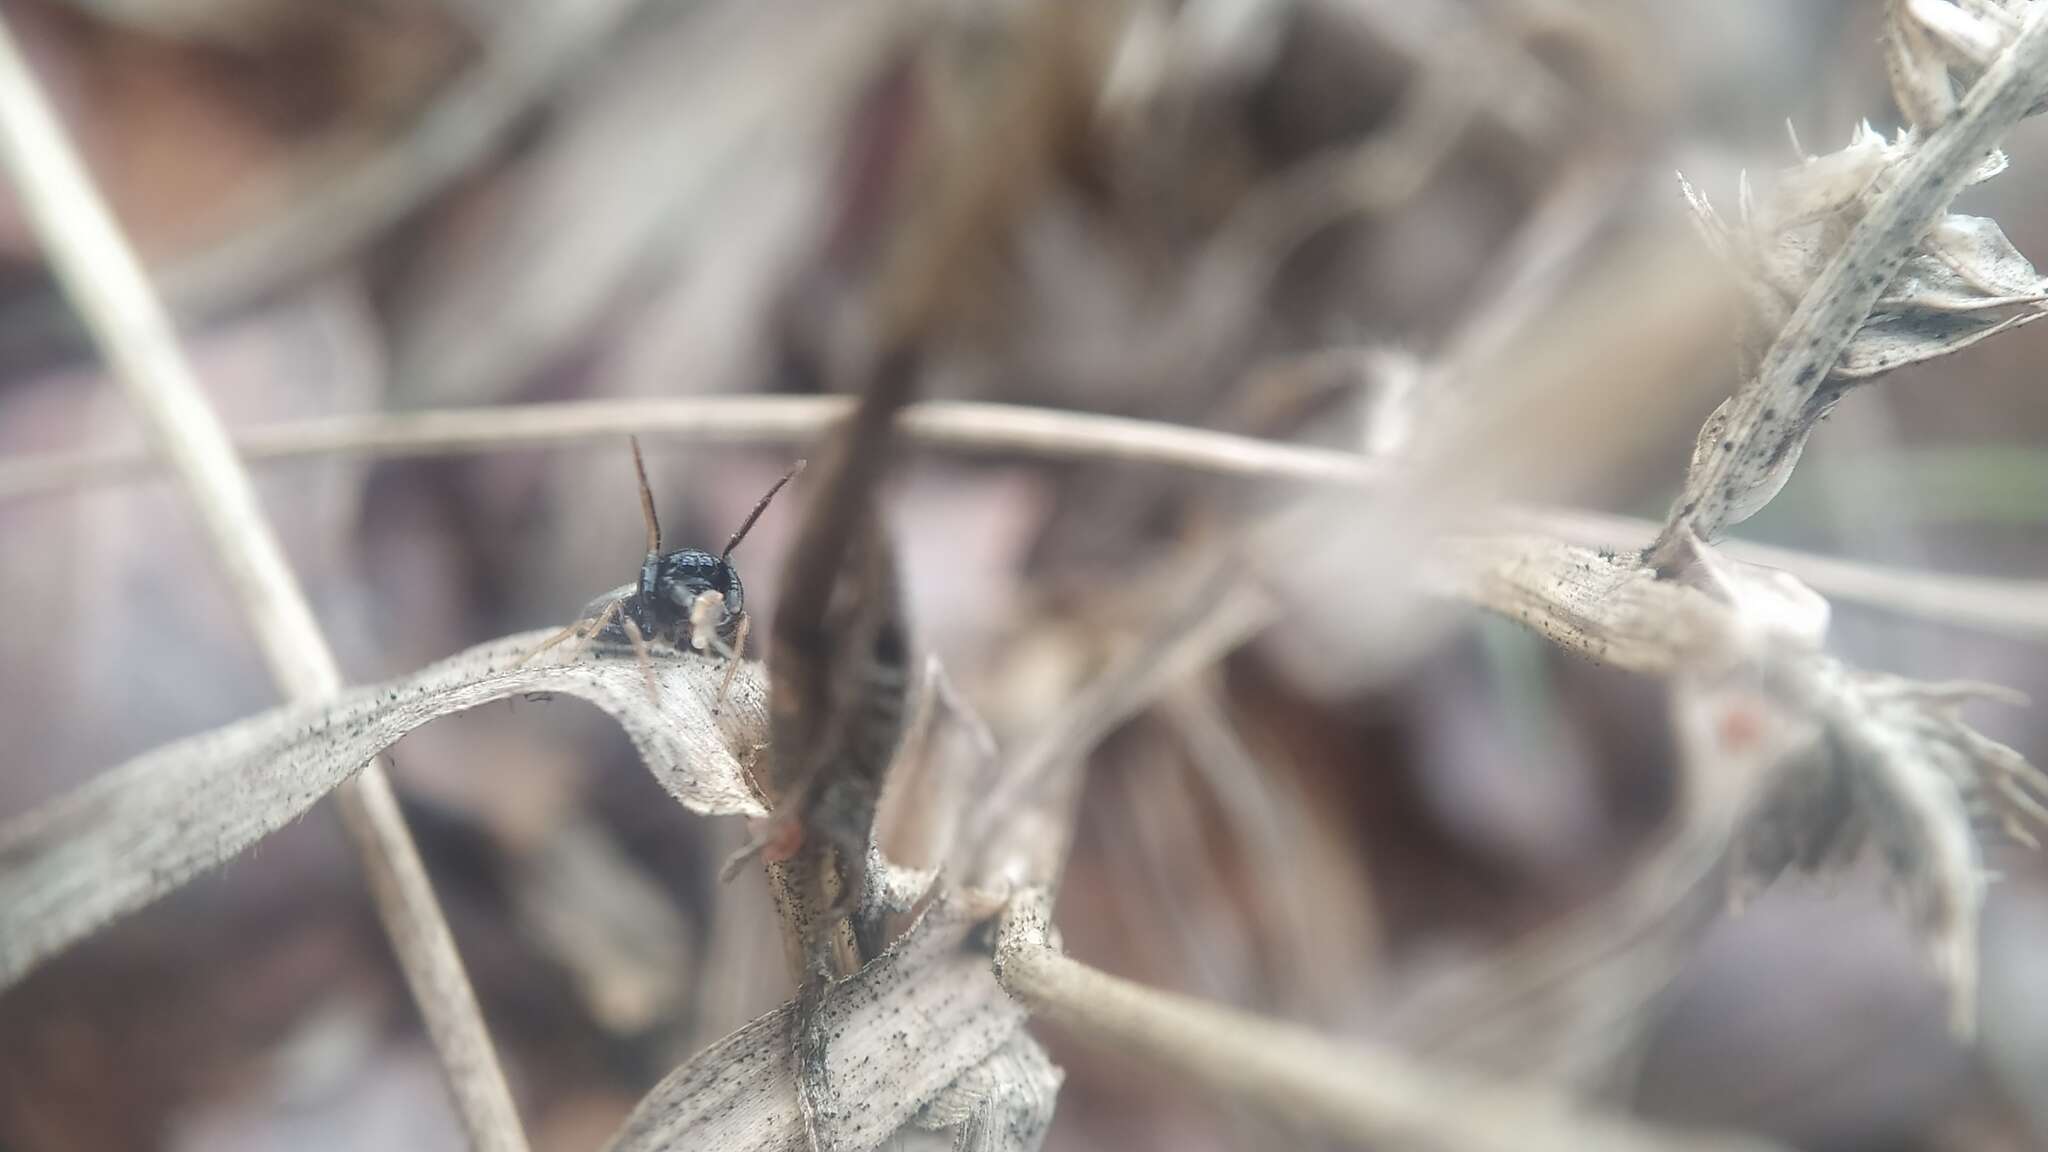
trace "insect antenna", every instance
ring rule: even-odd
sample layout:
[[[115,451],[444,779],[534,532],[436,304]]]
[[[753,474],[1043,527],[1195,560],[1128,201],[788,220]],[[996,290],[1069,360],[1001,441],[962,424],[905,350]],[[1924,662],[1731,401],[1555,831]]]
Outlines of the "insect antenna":
[[[725,561],[746,535],[782,488],[799,474],[807,464],[807,460],[799,459],[792,468],[777,481],[763,496],[729,540],[720,556],[721,562]]]
[[[637,436],[628,436],[638,480],[639,492],[648,540],[648,553],[652,555],[661,552],[661,534],[654,502]]]

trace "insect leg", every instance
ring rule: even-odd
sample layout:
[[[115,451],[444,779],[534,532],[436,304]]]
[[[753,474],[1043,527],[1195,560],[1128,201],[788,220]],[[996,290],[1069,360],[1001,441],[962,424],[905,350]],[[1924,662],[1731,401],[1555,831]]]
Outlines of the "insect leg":
[[[514,667],[523,667],[541,655],[574,636],[579,636],[582,621],[578,621],[563,628],[554,633],[543,642],[520,658]]]
[[[726,653],[728,661],[711,712],[715,716],[721,711],[734,676],[741,662],[750,628],[751,617],[743,611],[739,616],[735,640]]]
[[[644,678],[650,701],[659,706],[660,696],[654,673],[648,642],[631,616],[623,616],[624,629],[635,654],[636,659]]]
[[[588,621],[579,619],[554,633],[541,644],[522,657],[514,667],[523,667],[541,655],[570,639],[582,640],[585,636],[585,626]]]
[[[719,875],[722,883],[728,883],[739,874],[744,865],[758,856],[770,863],[785,863],[795,858],[802,846],[803,826],[799,820],[785,817],[771,817],[769,824],[723,862]]]
[[[623,610],[623,599],[613,599],[606,607],[602,613],[586,622],[588,626],[579,633],[579,638],[591,638],[597,636],[615,619],[619,618]],[[627,626],[631,626],[630,619]]]
[[[579,641],[595,636],[619,614],[622,608],[622,601],[614,598],[598,616],[578,620],[556,632],[541,644],[521,658],[514,667],[522,667],[541,655],[566,641],[573,639]]]

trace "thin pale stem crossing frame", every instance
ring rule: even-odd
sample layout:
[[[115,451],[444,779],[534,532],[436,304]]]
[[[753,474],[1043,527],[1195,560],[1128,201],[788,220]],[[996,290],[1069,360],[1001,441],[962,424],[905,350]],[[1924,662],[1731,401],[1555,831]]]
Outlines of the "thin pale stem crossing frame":
[[[809,443],[852,408],[838,397],[739,396],[593,401],[341,416],[254,426],[235,433],[235,447],[245,460],[268,461],[339,456],[394,457],[488,453],[526,445],[610,444],[627,432],[678,442],[733,445]],[[909,406],[899,419],[906,438],[930,448],[1041,459],[1106,460],[1171,467],[1245,479],[1360,488],[1378,486],[1394,473],[1391,465],[1354,452],[1258,439],[1192,427],[1073,411],[974,402],[930,401]],[[1791,571],[1824,595],[1930,621],[2036,640],[2048,639],[2048,581],[2021,581],[1886,567],[1785,548],[1730,541],[1723,550],[1738,558]],[[139,448],[95,450],[0,459],[0,503],[146,478],[160,465]],[[1586,544],[1633,550],[1649,543],[1658,529],[1647,520],[1562,508],[1512,506],[1504,510],[1518,527],[1547,531]]]
[[[333,695],[343,686],[339,667],[260,507],[252,483],[180,347],[167,313],[53,113],[4,20],[0,18],[0,159],[57,276],[163,458],[169,461],[190,497],[237,600],[242,605],[274,680],[293,700],[310,701]],[[468,979],[380,758],[336,792],[341,818],[362,862],[376,906],[425,1021],[473,1146],[487,1152],[526,1152],[526,1138]]]

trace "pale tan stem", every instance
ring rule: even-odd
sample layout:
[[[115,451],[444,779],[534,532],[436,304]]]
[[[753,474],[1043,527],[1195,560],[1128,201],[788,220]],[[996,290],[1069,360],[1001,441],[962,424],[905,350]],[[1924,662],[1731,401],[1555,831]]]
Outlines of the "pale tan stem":
[[[5,22],[0,20],[0,157],[60,282],[148,429],[156,449],[170,462],[189,494],[237,599],[242,604],[275,681],[295,701],[326,697],[342,687],[338,667],[258,505],[252,485],[178,345],[165,311],[49,108]],[[372,894],[440,1056],[474,1145],[481,1150],[524,1152],[524,1135],[469,984],[382,766],[375,761],[337,794],[341,815],[365,867]]]
[[[1263,1109],[1287,1122],[1363,1147],[1462,1152],[1760,1152],[1777,1146],[1757,1140],[1664,1129],[1578,1104],[1559,1093],[1424,1065],[1388,1050],[1337,1041],[1300,1028],[1121,980],[1074,961],[1048,942],[1044,893],[1029,889],[1015,898],[1003,922],[995,963],[1000,984],[1032,1012],[1093,1045],[1147,1061],[1149,1067]]]
[[[237,431],[234,444],[245,460],[301,459],[327,455],[430,456],[492,451],[521,444],[599,443],[636,430],[648,436],[708,443],[803,443],[813,439],[851,408],[837,397],[744,396],[592,401],[405,413],[375,413],[264,425]],[[900,418],[902,432],[923,444],[963,451],[1006,452],[1055,459],[1123,460],[1261,480],[1369,487],[1391,475],[1385,464],[1358,454],[1155,422],[1069,411],[966,402],[932,401],[909,406]],[[2048,582],[1984,578],[1877,566],[1800,551],[1734,542],[1725,549],[1731,556],[1789,570],[1826,595],[1952,625],[2034,638],[2048,637]],[[141,478],[155,462],[139,449],[0,458],[0,502]],[[1512,521],[1581,543],[1636,549],[1650,542],[1658,526],[1645,520],[1565,509],[1509,506],[1503,510]]]
[[[496,451],[520,444],[601,443],[633,431],[646,438],[732,444],[809,443],[852,410],[849,398],[800,396],[724,396],[628,400],[598,400],[499,407],[360,414],[272,424],[237,430],[234,444],[249,461],[343,454],[382,457],[439,456]],[[1386,473],[1384,465],[1356,453],[1262,440],[1203,429],[1107,415],[1000,404],[938,401],[909,405],[899,418],[899,432],[925,445],[985,452],[1008,452],[1040,458],[1167,464],[1229,475],[1324,483],[1368,483]],[[144,476],[155,462],[137,449],[0,459],[0,502]]]

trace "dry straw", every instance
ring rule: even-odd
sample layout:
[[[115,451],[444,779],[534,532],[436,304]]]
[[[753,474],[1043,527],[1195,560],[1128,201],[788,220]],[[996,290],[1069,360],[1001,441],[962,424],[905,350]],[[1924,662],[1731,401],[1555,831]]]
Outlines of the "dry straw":
[[[55,271],[152,437],[181,479],[278,685],[292,699],[310,702],[333,696],[342,686],[340,671],[257,503],[252,486],[177,343],[168,318],[37,86],[10,32],[0,23],[0,155]],[[449,1079],[473,1145],[494,1152],[522,1152],[526,1139],[470,985],[381,762],[372,762],[338,792],[339,811],[368,877],[371,892]]]
[[[796,623],[778,635],[774,700],[750,667],[723,712],[713,706],[720,666],[691,654],[657,653],[649,670],[600,649],[520,664],[538,636],[507,637],[387,685],[341,695],[337,670],[160,309],[5,35],[0,31],[0,150],[65,285],[194,502],[293,706],[151,752],[0,829],[0,979],[7,979],[258,840],[335,789],[477,1147],[522,1148],[517,1115],[375,754],[417,723],[511,693],[544,689],[584,694],[615,713],[670,794],[694,810],[795,819],[809,876],[780,893],[801,942],[802,993],[686,1062],[643,1099],[611,1146],[868,1151],[908,1128],[952,1132],[955,1147],[1023,1152],[1042,1140],[1061,1079],[1024,1025],[1027,1014],[1305,1130],[1353,1143],[1476,1152],[1531,1148],[1718,1152],[1769,1147],[1755,1140],[1671,1131],[1579,1103],[1719,907],[1714,878],[1725,867],[1743,893],[1794,867],[1836,869],[1874,843],[1966,1037],[1975,1023],[1977,920],[1985,879],[1972,807],[1986,807],[2023,841],[2048,824],[2048,778],[1959,719],[1965,701],[2003,695],[1982,685],[1917,683],[1851,668],[1826,653],[1829,604],[1797,577],[1720,553],[1712,539],[1774,495],[1815,423],[1845,390],[1895,364],[1926,360],[2041,315],[2038,278],[1993,226],[1947,212],[1957,189],[1997,172],[1996,140],[2048,94],[2048,5],[1909,1],[1888,10],[1894,89],[1917,130],[1889,142],[1861,132],[1840,154],[1808,159],[1729,223],[1695,197],[1709,239],[1745,281],[1748,381],[1703,428],[1681,502],[1646,553],[1600,551],[1559,537],[1638,532],[1640,526],[1552,511],[1505,508],[1521,534],[1428,539],[1414,577],[1425,593],[1504,614],[1583,657],[1664,680],[1681,746],[1681,799],[1667,840],[1604,902],[1469,972],[1427,1013],[1409,1054],[1354,1043],[1116,980],[1064,956],[1052,936],[1050,899],[1072,834],[1074,784],[1087,755],[1121,721],[1175,693],[1278,615],[1226,547],[1212,548],[1123,661],[1112,661],[1037,744],[1003,755],[978,743],[1008,774],[926,838],[966,846],[965,868],[911,871],[857,844],[872,832],[875,787],[834,808],[832,766],[870,733],[843,726],[878,701],[902,705],[900,620],[871,502],[892,432],[983,450],[1171,464],[1255,477],[1372,488],[1394,467],[1361,457],[1134,421],[984,406],[901,407],[913,382],[903,363],[935,338],[956,277],[1019,203],[974,167],[939,185],[941,230],[901,252],[883,302],[887,354],[824,475],[852,479],[821,502],[798,550]],[[847,410],[832,400],[625,405],[375,417],[249,434],[262,453],[447,451],[636,431],[713,439],[806,438]],[[2041,588],[1890,574],[1778,554],[1838,592],[1954,620],[2041,626]],[[17,465],[6,483],[15,494],[129,468],[132,458]],[[1050,150],[1061,122],[1052,100],[1010,107]],[[805,763],[767,765],[768,797],[755,772],[764,729]],[[1966,588],[2003,597],[1975,615],[1933,601]],[[835,584],[861,608],[851,629],[827,619]],[[942,670],[931,668],[915,726],[931,724]]]

